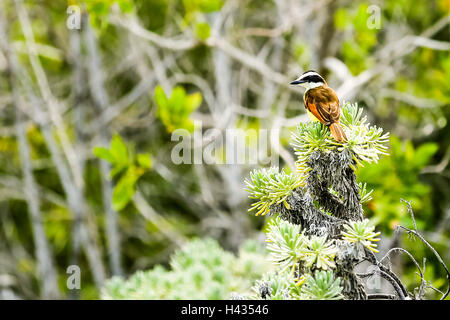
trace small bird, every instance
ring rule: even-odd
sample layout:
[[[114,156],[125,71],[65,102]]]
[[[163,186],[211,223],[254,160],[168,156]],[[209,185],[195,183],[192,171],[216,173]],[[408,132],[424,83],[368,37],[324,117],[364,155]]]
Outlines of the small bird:
[[[340,103],[335,91],[328,86],[324,78],[316,72],[312,70],[308,70],[301,75],[295,80],[290,83],[292,85],[300,85],[307,89],[306,90],[303,97],[306,109],[318,120],[325,125],[328,126],[334,139],[339,142],[343,142],[347,140],[347,138],[339,122],[340,118]]]

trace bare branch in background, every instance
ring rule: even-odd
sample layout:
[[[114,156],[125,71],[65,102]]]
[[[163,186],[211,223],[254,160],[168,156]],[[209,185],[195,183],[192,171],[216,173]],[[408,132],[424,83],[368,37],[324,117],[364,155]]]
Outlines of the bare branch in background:
[[[15,68],[16,77],[20,83],[23,89],[24,95],[30,101],[24,101],[25,108],[32,110],[29,114],[36,115],[33,119],[36,123],[40,125],[44,139],[50,152],[59,177],[68,200],[69,206],[74,216],[74,224],[79,225],[74,229],[79,231],[74,236],[74,243],[71,243],[76,253],[81,244],[85,250],[97,287],[101,288],[105,279],[105,273],[99,250],[98,245],[89,234],[85,218],[86,205],[80,188],[84,184],[77,185],[65,160],[60,151],[59,146],[53,134],[52,129],[39,115],[43,114],[42,102],[39,99],[32,91],[31,79],[24,69],[19,64]],[[22,12],[22,18],[26,20],[25,12]],[[41,70],[39,66],[35,66],[37,70]],[[79,162],[75,166],[79,168]],[[22,6],[18,1],[17,5]],[[49,93],[44,89],[42,93],[45,92]],[[30,59],[34,60],[31,56]]]
[[[35,251],[42,290],[42,296],[46,299],[56,299],[60,297],[57,279],[57,273],[54,265],[53,254],[45,234],[43,217],[40,208],[40,200],[38,191],[32,170],[30,151],[26,136],[26,128],[24,118],[21,111],[21,97],[18,91],[16,79],[14,79],[16,62],[13,54],[12,54],[7,42],[8,37],[5,22],[6,20],[0,9],[0,48],[6,53],[9,69],[10,67],[9,77],[14,104],[16,111],[16,133],[18,138],[20,159],[24,179],[24,191],[28,205],[35,246]],[[3,4],[0,8],[4,8]]]
[[[60,113],[60,106],[58,101],[52,93],[44,70],[38,58],[34,37],[30,21],[22,0],[15,0],[18,15],[23,34],[24,34],[28,51],[28,56],[35,75],[37,79],[37,83],[51,119],[57,129],[58,136],[62,142],[62,147],[69,163],[73,176],[73,178],[78,187],[82,187],[83,181],[81,170],[77,156],[67,135],[64,123]]]
[[[170,223],[154,210],[151,206],[145,199],[144,195],[138,190],[134,197],[134,202],[139,212],[150,222],[156,226],[159,231],[163,234],[170,240],[174,242],[178,246],[180,246],[187,241],[183,236],[177,233],[174,227]]]
[[[119,275],[123,274],[121,263],[121,256],[119,232],[117,222],[117,212],[112,207],[112,183],[108,178],[111,168],[108,162],[104,160],[100,160],[100,169],[102,185],[102,193],[103,205],[106,216],[106,230],[108,242],[108,254],[113,275]],[[90,82],[90,92],[98,110],[106,113],[110,105],[108,95],[104,87],[102,76],[102,65],[98,51],[95,35],[86,18],[84,20],[84,34],[88,55],[89,65],[87,69]],[[106,146],[110,139],[110,135],[106,127],[100,127],[100,144]]]

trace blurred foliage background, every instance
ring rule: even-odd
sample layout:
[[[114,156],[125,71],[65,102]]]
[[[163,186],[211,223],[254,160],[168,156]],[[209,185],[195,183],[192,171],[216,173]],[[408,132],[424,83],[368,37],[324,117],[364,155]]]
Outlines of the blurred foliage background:
[[[450,259],[449,235],[450,223],[450,128],[450,2],[446,0],[419,1],[405,0],[352,1],[348,0],[128,0],[44,1],[0,0],[0,298],[99,298],[107,278],[125,276],[160,265],[147,276],[169,278],[177,273],[170,256],[193,238],[213,237],[225,250],[237,253],[246,239],[262,242],[265,220],[247,214],[250,203],[244,190],[244,181],[251,169],[261,164],[175,164],[170,156],[177,143],[170,134],[181,128],[197,137],[192,149],[213,144],[219,149],[223,141],[217,138],[228,129],[269,129],[280,134],[270,136],[271,150],[288,172],[292,168],[294,155],[288,144],[290,132],[299,122],[308,121],[302,102],[303,91],[289,87],[289,82],[308,68],[319,71],[343,101],[358,102],[369,116],[369,121],[391,133],[390,156],[358,170],[358,176],[374,194],[365,207],[366,216],[377,223],[383,238],[380,255],[400,243],[416,255],[427,259],[426,277],[435,287],[445,291],[445,274],[425,246],[392,232],[397,224],[412,225],[401,198],[411,201],[419,228],[448,263]],[[412,263],[400,256],[392,262],[405,283],[418,282]],[[81,267],[81,289],[67,289],[67,267],[74,264]],[[208,246],[212,256],[221,256],[229,264],[236,259],[208,240],[190,246]],[[237,265],[233,270],[220,271],[215,286],[220,287],[226,277],[243,277]],[[205,293],[207,297],[226,297],[228,287]],[[244,269],[256,279],[262,271]],[[179,297],[165,292],[148,297]],[[118,279],[108,283],[111,290],[117,290]],[[255,252],[247,243],[240,251]],[[140,281],[138,272],[131,281]],[[165,285],[178,288],[170,281]]]

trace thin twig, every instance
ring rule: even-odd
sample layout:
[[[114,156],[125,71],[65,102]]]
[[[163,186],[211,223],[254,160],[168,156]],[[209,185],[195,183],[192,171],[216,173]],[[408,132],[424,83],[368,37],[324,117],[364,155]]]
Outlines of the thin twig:
[[[32,226],[35,251],[42,290],[42,297],[45,299],[58,299],[60,296],[57,280],[57,272],[54,265],[53,258],[53,253],[45,233],[43,217],[40,208],[40,203],[38,187],[34,178],[32,168],[31,161],[30,148],[26,136],[26,129],[25,120],[22,113],[22,100],[17,87],[18,85],[15,78],[15,68],[17,62],[7,42],[8,34],[5,24],[6,19],[3,13],[4,4],[1,2],[0,17],[0,47],[6,54],[6,58],[10,69],[8,73],[13,99],[16,111],[16,132],[18,140],[18,146],[22,170],[24,177],[24,191],[29,210],[31,226]]]
[[[378,269],[371,272],[363,274],[359,274],[357,275],[361,278],[369,277],[377,273],[391,284],[400,300],[405,300],[405,296],[402,289],[399,285],[397,280],[389,274],[381,269]]]
[[[420,299],[423,298],[422,294],[422,290],[426,283],[425,279],[424,278],[424,273],[420,267],[420,266],[411,253],[404,249],[399,247],[397,247],[389,250],[382,259],[379,260],[379,263],[381,263],[387,258],[389,258],[389,255],[394,252],[397,251],[398,251],[405,254],[409,256],[409,257],[413,262],[416,266],[419,271],[419,275],[421,279],[421,283],[419,293],[419,297]]]
[[[416,236],[431,250],[445,270],[447,274],[448,286],[448,288],[446,292],[441,298],[441,300],[443,300],[447,297],[450,292],[450,274],[449,270],[443,260],[439,254],[429,242],[425,240],[423,236],[418,232],[416,226],[413,211],[410,203],[405,201],[403,202],[406,202],[408,207],[408,211],[410,214],[414,224],[415,230],[411,230],[407,228],[400,225],[397,227],[399,228],[406,231],[407,233],[412,234]],[[450,19],[450,14],[449,16],[449,21]]]
[[[386,274],[389,275],[390,279],[394,281],[396,283],[396,287],[400,288],[401,292],[402,292],[403,296],[407,296],[408,292],[396,274],[389,269],[384,266],[383,264],[378,261],[374,253],[366,248],[364,248],[366,255],[366,260],[375,265],[382,271]]]
[[[67,134],[64,122],[59,111],[60,107],[58,101],[51,91],[47,77],[38,57],[34,35],[28,15],[23,4],[23,0],[15,0],[16,7],[21,28],[25,38],[28,51],[28,56],[34,73],[37,79],[37,83],[51,119],[57,129],[58,136],[61,140],[61,144],[65,155],[70,165],[71,173],[75,182],[79,188],[83,186],[83,176],[79,164],[78,157]]]
[[[111,269],[114,275],[123,275],[121,261],[121,256],[119,232],[117,222],[117,213],[112,207],[112,183],[108,178],[109,172],[111,168],[108,162],[104,160],[100,160],[100,167],[102,187],[102,195],[103,205],[106,215],[106,230],[108,242],[108,255],[110,259]],[[84,37],[87,49],[89,60],[89,67],[90,91],[97,108],[103,112],[107,111],[109,106],[109,99],[103,83],[102,74],[101,62],[98,51],[96,39],[93,31],[89,23],[87,16],[84,20]],[[107,127],[101,127],[99,133],[102,145],[106,145],[109,139],[109,133]]]

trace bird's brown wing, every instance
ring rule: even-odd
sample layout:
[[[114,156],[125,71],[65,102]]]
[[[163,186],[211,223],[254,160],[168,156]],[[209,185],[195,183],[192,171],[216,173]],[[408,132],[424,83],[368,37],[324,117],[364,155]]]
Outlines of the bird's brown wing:
[[[329,125],[332,123],[338,123],[340,116],[340,109],[339,100],[335,92],[331,88],[322,86],[320,87],[314,88],[307,91],[305,95],[305,106],[318,120],[324,124]]]

